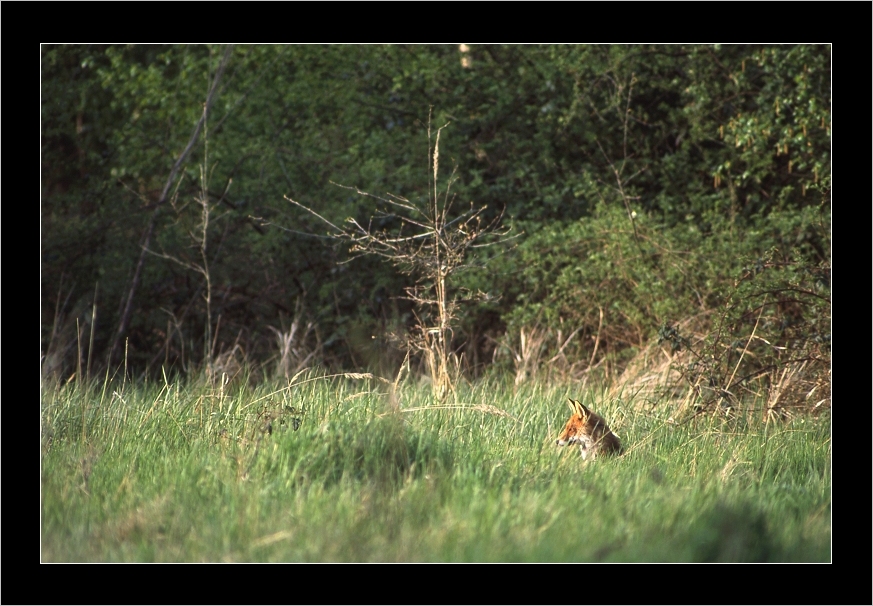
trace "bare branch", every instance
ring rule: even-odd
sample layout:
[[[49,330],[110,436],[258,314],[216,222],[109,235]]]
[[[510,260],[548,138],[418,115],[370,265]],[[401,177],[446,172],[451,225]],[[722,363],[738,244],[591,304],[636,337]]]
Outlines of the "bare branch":
[[[457,179],[457,167],[452,171],[443,193],[439,194],[439,141],[441,132],[449,123],[437,130],[431,156],[431,123],[428,119],[428,196],[418,203],[390,193],[384,197],[373,195],[356,187],[334,184],[385,204],[385,209],[377,209],[365,226],[352,217],[346,219],[344,227],[337,226],[312,209],[286,196],[287,200],[316,217],[332,229],[331,238],[350,244],[349,260],[366,255],[373,255],[387,260],[402,273],[411,276],[413,284],[405,288],[405,298],[413,302],[415,325],[410,333],[399,339],[409,351],[419,352],[431,374],[434,393],[440,399],[453,389],[452,376],[457,373],[460,362],[451,346],[459,305],[464,302],[490,298],[485,293],[475,295],[454,285],[455,274],[474,265],[467,259],[471,249],[502,244],[512,239],[507,237],[511,228],[501,229],[502,212],[490,221],[482,220],[486,207],[471,206],[453,218],[449,218],[455,198],[451,193],[451,187]],[[389,226],[377,229],[373,220],[388,220]]]
[[[318,218],[323,222],[331,227],[336,231],[338,235],[345,233],[342,229],[338,227],[329,221],[313,210],[287,196],[284,196],[285,199],[312,214]]]

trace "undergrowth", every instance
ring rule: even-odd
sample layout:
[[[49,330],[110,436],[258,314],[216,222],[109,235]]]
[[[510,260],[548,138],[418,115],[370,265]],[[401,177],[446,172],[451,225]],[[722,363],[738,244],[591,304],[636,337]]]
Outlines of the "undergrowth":
[[[392,385],[363,374],[325,379],[305,373],[283,383],[214,385],[196,380],[122,385],[114,383],[44,387],[42,399],[42,560],[47,561],[830,561],[830,413],[763,423],[758,415],[699,415],[677,424],[668,402],[652,409],[637,406],[634,396],[530,382],[514,387],[511,380],[494,378],[458,387],[455,401],[438,403],[429,388],[409,382]],[[557,448],[555,438],[566,420],[566,396],[577,397],[605,417],[626,447],[624,456],[583,464],[577,448]]]

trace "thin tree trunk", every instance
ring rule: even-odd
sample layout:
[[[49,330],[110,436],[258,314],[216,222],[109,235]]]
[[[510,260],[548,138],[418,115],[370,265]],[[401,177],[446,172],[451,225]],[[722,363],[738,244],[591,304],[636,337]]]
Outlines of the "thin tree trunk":
[[[212,105],[216,97],[219,83],[228,64],[234,45],[228,45],[225,50],[208,93],[201,118],[198,122],[186,147],[177,159],[173,166],[162,191],[161,197],[150,219],[142,241],[140,254],[125,304],[121,314],[118,327],[107,357],[107,363],[111,366],[115,354],[129,325],[133,301],[140,282],[145,259],[150,240],[153,234],[157,216],[162,206],[166,203],[169,192],[181,167],[194,146],[205,123]]]

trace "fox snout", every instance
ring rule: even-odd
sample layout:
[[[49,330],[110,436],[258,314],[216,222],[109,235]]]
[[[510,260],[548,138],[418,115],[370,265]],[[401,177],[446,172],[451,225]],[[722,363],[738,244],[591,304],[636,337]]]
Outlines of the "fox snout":
[[[563,446],[580,443],[583,441],[579,437],[575,436],[571,436],[567,437],[561,436],[556,441],[556,445]]]

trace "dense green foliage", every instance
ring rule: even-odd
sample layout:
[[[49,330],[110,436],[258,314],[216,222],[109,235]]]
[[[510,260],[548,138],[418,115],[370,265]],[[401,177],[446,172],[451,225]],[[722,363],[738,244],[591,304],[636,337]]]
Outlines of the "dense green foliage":
[[[760,403],[731,417],[707,416],[676,424],[666,402],[645,413],[628,398],[529,383],[517,390],[505,380],[459,386],[458,404],[436,405],[428,388],[401,381],[396,390],[373,380],[309,380],[306,374],[292,382],[224,385],[187,381],[129,385],[120,378],[91,387],[47,387],[42,401],[42,561],[531,561],[826,562],[831,559],[830,411],[781,423],[761,423]],[[553,443],[568,414],[564,403],[568,394],[581,399],[606,417],[625,445],[625,455],[583,463],[576,447],[562,449]]]
[[[830,45],[731,46],[215,46],[42,46],[42,558],[47,561],[821,561],[830,560],[831,126]],[[413,348],[409,366],[387,335],[434,334],[433,322],[405,294],[411,285],[426,293],[451,268],[424,253],[414,277],[372,255],[350,258],[349,241],[327,237],[324,220],[342,226],[349,216],[386,240],[403,233],[403,222],[362,191],[428,204],[434,191],[429,132],[441,130],[438,191],[453,191],[452,215],[430,222],[457,231],[441,240],[446,250],[466,241],[463,271],[452,272],[445,300],[460,303],[436,331],[451,340],[452,391],[439,401]],[[581,464],[577,451],[553,446],[571,394],[605,416],[627,447],[624,457]],[[476,207],[485,225],[501,215],[515,240],[483,248],[458,216]],[[358,371],[330,381],[297,371],[309,367]]]
[[[481,251],[492,258],[486,271],[464,275],[465,287],[494,294],[492,302],[469,307],[458,319],[454,345],[474,374],[502,355],[496,344],[531,326],[579,335],[563,354],[595,365],[601,360],[619,366],[661,330],[694,317],[720,317],[727,306],[737,318],[763,305],[774,326],[784,323],[789,306],[801,339],[829,340],[830,178],[830,46],[453,46],[236,46],[205,128],[166,200],[159,195],[174,163],[190,139],[223,51],[210,46],[44,46],[42,53],[42,345],[46,371],[68,377],[89,354],[101,368],[117,330],[150,221],[155,220],[149,250],[185,261],[195,258],[191,235],[203,219],[194,198],[205,185],[212,201],[208,241],[215,348],[209,345],[203,277],[153,253],[146,256],[126,332],[126,362],[138,372],[157,377],[162,365],[174,372],[202,364],[207,349],[228,368],[279,356],[276,335],[295,333],[291,356],[298,363],[313,359],[337,368],[394,368],[404,354],[390,352],[379,336],[412,323],[410,303],[401,298],[406,282],[392,267],[367,256],[345,264],[346,250],[324,236],[324,227],[282,198],[291,195],[336,223],[351,215],[366,223],[375,211],[366,199],[331,182],[420,200],[428,194],[427,108],[434,107],[434,126],[451,122],[441,141],[443,167],[457,166],[455,190],[461,209],[471,201],[505,213],[519,237],[515,249]],[[735,303],[747,268],[775,260],[815,277],[817,298],[784,296],[784,285],[769,283],[770,298],[739,309]],[[94,347],[88,345],[95,293]],[[750,324],[729,340],[749,340]]]

